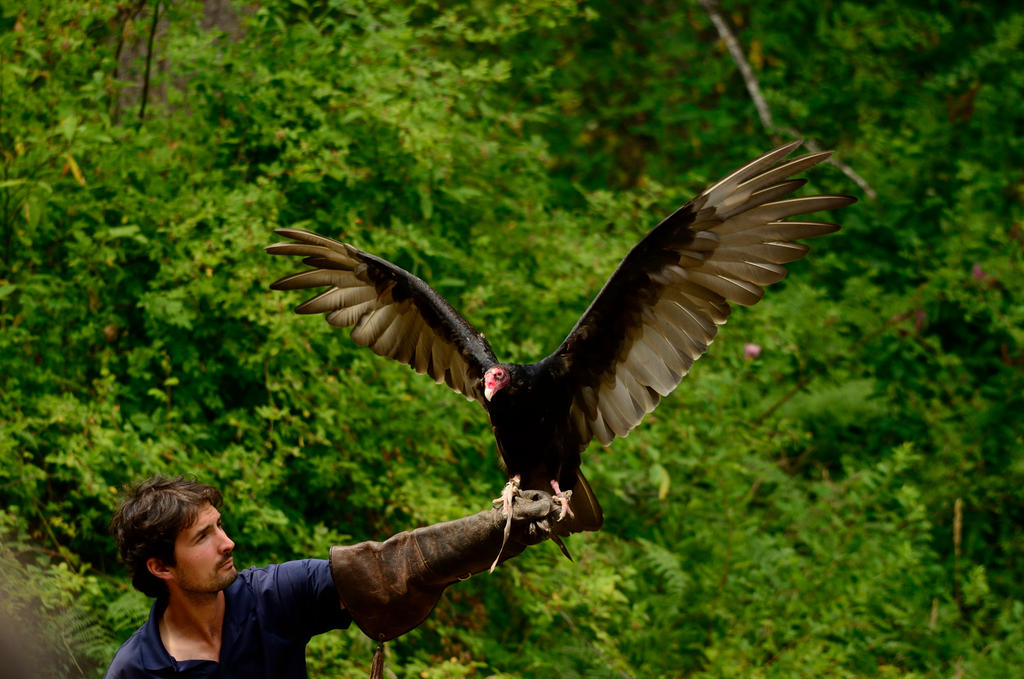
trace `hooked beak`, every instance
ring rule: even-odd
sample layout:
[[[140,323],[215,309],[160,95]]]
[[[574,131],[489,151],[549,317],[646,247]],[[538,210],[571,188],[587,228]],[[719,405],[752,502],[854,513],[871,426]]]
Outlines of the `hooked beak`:
[[[484,387],[484,397],[489,403],[495,394],[506,386],[509,381],[509,373],[498,365],[487,370],[482,379],[482,383]]]

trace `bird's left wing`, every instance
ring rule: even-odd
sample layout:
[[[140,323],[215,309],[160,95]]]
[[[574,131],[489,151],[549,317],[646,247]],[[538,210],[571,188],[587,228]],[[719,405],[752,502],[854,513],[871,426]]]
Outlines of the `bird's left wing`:
[[[787,272],[782,264],[802,258],[809,248],[793,240],[823,235],[839,229],[835,224],[813,221],[783,221],[788,217],[846,206],[856,200],[848,196],[824,195],[782,199],[805,182],[787,178],[824,160],[830,153],[813,153],[781,163],[801,142],[794,142],[771,151],[730,174],[661,222],[627,255],[557,351],[544,360],[569,380],[572,393],[571,417],[582,448],[594,437],[607,446],[616,436],[624,436],[671,391],[705,351],[730,313],[729,302],[751,306],[763,296],[763,286],[781,280]]]
[[[299,255],[311,269],[282,278],[271,285],[274,290],[308,289],[329,286],[328,290],[298,306],[295,311],[301,314],[324,313],[328,323],[340,327],[352,327],[351,337],[358,344],[368,347],[379,355],[398,360],[463,394],[469,399],[483,401],[481,379],[485,370],[497,362],[487,340],[439,294],[422,280],[394,264],[344,243],[300,229],[282,228],[274,232],[293,241],[267,245],[266,252],[276,255]]]

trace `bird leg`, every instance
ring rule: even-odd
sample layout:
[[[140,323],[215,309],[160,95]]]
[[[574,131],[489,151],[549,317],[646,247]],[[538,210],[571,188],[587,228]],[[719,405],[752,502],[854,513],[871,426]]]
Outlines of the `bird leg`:
[[[492,501],[495,508],[501,507],[503,512],[507,517],[511,517],[511,511],[513,500],[515,495],[519,494],[521,482],[521,476],[517,474],[510,479],[507,483],[499,497]]]
[[[561,491],[560,487],[557,480],[551,480],[550,484],[554,490],[554,494],[553,498],[559,502],[561,506],[561,510],[558,519],[560,522],[567,515],[571,517],[574,515],[569,505],[569,501],[571,498],[572,492],[571,490]]]
[[[500,497],[492,501],[495,508],[500,506],[506,518],[502,544],[497,556],[490,568],[491,574],[496,567],[510,535],[513,514],[512,507],[515,496],[520,493],[521,476],[517,474],[512,477],[507,483],[502,492]]]

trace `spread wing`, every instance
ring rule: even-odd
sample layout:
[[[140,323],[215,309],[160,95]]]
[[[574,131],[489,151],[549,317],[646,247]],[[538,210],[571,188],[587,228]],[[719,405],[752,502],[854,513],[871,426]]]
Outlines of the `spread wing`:
[[[802,258],[809,248],[793,240],[824,235],[839,230],[835,224],[815,221],[782,221],[789,217],[842,207],[856,201],[850,196],[826,195],[781,199],[805,183],[787,178],[828,158],[829,152],[809,154],[781,163],[801,142],[794,142],[771,151],[730,174],[661,222],[627,255],[557,351],[546,360],[566,371],[572,393],[571,417],[582,448],[594,437],[607,446],[616,436],[624,436],[673,389],[710,344],[731,312],[729,302],[750,306],[762,298],[764,286],[781,280],[787,274],[783,264]]]
[[[469,399],[483,401],[481,379],[486,369],[498,362],[485,338],[442,297],[422,280],[394,264],[344,243],[300,229],[282,228],[274,232],[293,241],[269,245],[266,252],[276,255],[299,255],[311,269],[282,278],[271,285],[274,290],[308,289],[329,286],[327,290],[298,306],[295,311],[301,314],[324,313],[328,323],[340,327],[352,327],[351,337],[357,344],[368,347],[376,353],[402,362],[463,394]]]

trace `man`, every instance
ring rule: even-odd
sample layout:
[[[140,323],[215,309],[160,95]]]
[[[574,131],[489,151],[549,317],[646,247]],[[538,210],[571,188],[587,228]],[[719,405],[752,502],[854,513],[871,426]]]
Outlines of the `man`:
[[[148,621],[120,647],[105,675],[110,679],[175,676],[230,678],[306,677],[305,646],[313,635],[355,624],[375,641],[384,642],[413,629],[427,617],[447,585],[488,568],[500,549],[502,561],[549,537],[560,506],[547,493],[527,491],[514,505],[510,537],[502,551],[505,517],[496,509],[448,522],[400,533],[386,541],[331,547],[329,560],[308,559],[237,571],[232,557],[235,544],[224,531],[219,510],[223,497],[216,488],[183,476],[176,478],[153,477],[136,486],[112,518],[111,529],[136,588],[155,599]],[[381,672],[379,652],[374,660],[375,672]]]

